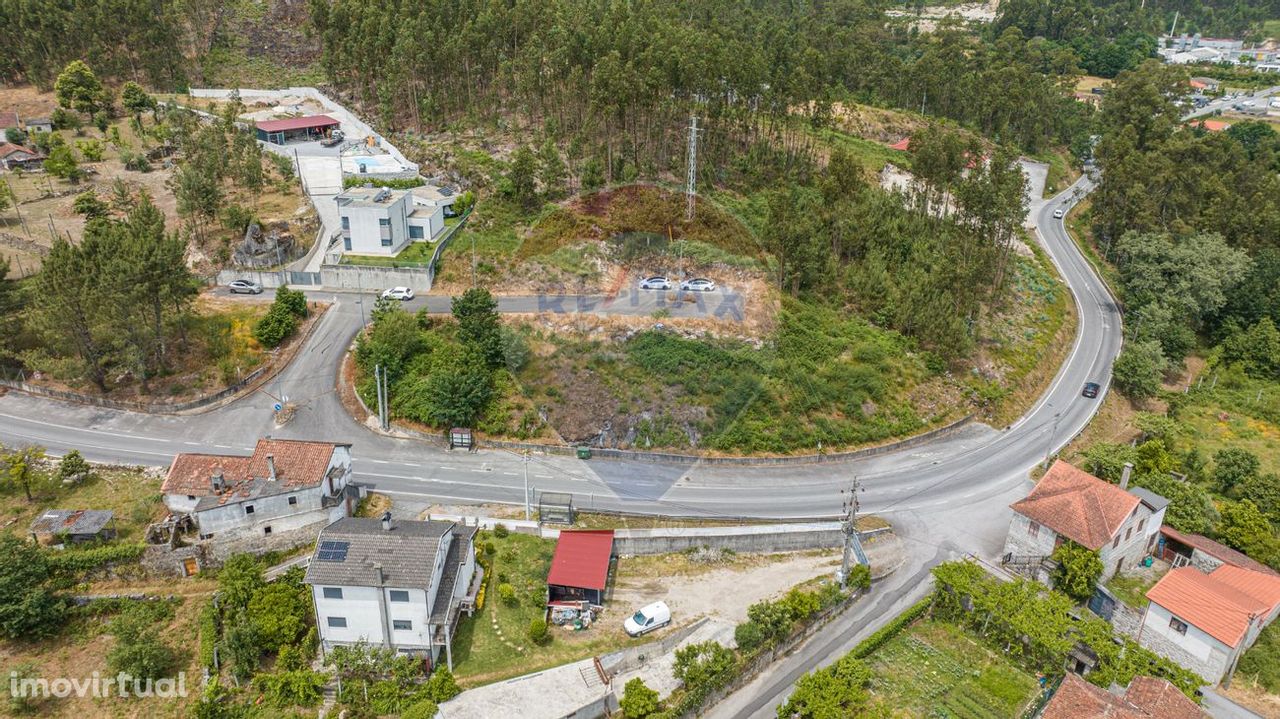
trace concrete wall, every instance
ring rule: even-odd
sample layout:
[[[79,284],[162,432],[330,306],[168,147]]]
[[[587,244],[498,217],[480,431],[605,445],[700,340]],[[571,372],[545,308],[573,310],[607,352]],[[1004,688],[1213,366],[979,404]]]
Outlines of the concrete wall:
[[[1140,502],[1133,512],[1118,529],[1114,540],[1100,547],[1099,555],[1103,563],[1103,573],[1098,581],[1104,582],[1117,573],[1118,563],[1122,563],[1124,567],[1133,567],[1144,557],[1154,549],[1153,539],[1162,523],[1164,512],[1154,513],[1144,504]]]
[[[843,534],[839,522],[687,528],[635,529],[615,530],[614,553],[618,555],[640,555],[673,553],[704,547],[727,549],[742,553],[792,551],[843,546]]]
[[[1145,615],[1145,608],[1133,608],[1122,602],[1117,601],[1114,607],[1111,622],[1114,629],[1119,633],[1135,640],[1139,638]]]
[[[321,283],[325,288],[347,290],[359,290],[369,292],[379,292],[387,288],[398,286],[405,286],[418,291],[430,291],[431,275],[427,268],[397,268],[326,264],[321,266]]]
[[[391,629],[391,646],[424,650],[430,646],[430,610],[427,593],[421,589],[386,587],[337,586],[342,592],[342,599],[325,598],[323,589],[332,585],[314,585],[312,589],[319,625],[319,633],[327,649],[337,644],[353,644],[362,641],[375,645],[383,645],[386,637],[378,595],[382,591],[387,614],[386,621],[388,627],[393,627],[396,620],[409,621],[412,627],[407,630]],[[409,592],[409,602],[392,602],[391,595],[392,590]],[[328,625],[328,617],[340,617],[346,620],[347,628],[333,628]]]
[[[650,659],[657,658],[671,651],[710,620],[704,616],[692,624],[675,632],[661,640],[625,648],[599,657],[601,665],[608,676],[613,677],[621,673],[631,671],[642,666]]]
[[[240,553],[263,554],[270,551],[291,549],[314,542],[321,529],[331,522],[325,518],[320,521],[291,530],[274,531],[268,535],[264,535],[261,530],[243,529],[224,533],[212,540],[206,540],[202,543],[206,548],[207,555],[216,563],[221,563],[234,554]]]

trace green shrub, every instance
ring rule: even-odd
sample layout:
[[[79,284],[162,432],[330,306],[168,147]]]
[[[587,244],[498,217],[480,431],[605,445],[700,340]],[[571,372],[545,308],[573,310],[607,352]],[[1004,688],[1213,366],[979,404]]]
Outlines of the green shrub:
[[[755,622],[748,620],[749,621],[738,624],[735,629],[735,641],[739,650],[745,653],[749,653],[764,644],[766,637],[764,630]]]
[[[498,592],[500,600],[507,606],[516,606],[519,602],[514,587],[508,583],[501,583],[498,587]]]
[[[201,666],[212,669],[214,662],[215,648],[218,640],[217,611],[212,599],[202,607],[199,624],[200,662]]]
[[[254,338],[264,347],[273,348],[278,346],[296,331],[299,319],[286,308],[278,304],[273,304],[270,310],[255,325],[252,331]]]
[[[343,189],[368,185],[376,187],[405,190],[421,186],[427,183],[423,177],[403,178],[371,178],[366,176],[354,175],[343,177]]]
[[[850,653],[858,660],[869,656],[895,636],[916,621],[931,607],[933,600],[932,596],[924,599],[911,606],[888,623],[859,643]]]
[[[659,696],[656,691],[648,687],[640,677],[635,677],[627,682],[624,687],[624,692],[619,704],[625,719],[647,719],[659,709]]]
[[[304,318],[308,315],[308,309],[306,296],[304,292],[300,290],[295,290],[283,285],[277,288],[274,304],[284,307],[288,312],[299,319]]]
[[[323,690],[328,678],[327,674],[306,669],[256,675],[253,679],[253,687],[262,693],[264,701],[271,706],[278,708],[294,706],[309,707],[314,706],[320,702]]]
[[[421,700],[411,705],[401,713],[401,719],[430,719],[435,716],[438,710],[438,705],[430,700]]]
[[[529,639],[535,644],[539,645],[543,645],[549,642],[551,637],[546,620],[539,618],[534,618],[530,623],[527,634]]]
[[[499,539],[508,537],[509,531],[505,524],[499,523],[493,527],[493,535]]]
[[[49,554],[48,559],[50,567],[53,573],[79,574],[109,563],[129,562],[137,560],[145,551],[145,545],[140,543],[131,543],[127,544],[109,544],[83,549],[69,549],[65,551]]]

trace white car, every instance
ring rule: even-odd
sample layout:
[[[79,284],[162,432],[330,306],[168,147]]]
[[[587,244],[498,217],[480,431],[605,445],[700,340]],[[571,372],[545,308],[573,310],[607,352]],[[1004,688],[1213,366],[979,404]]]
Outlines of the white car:
[[[661,276],[653,276],[641,280],[638,287],[643,290],[671,290],[672,284],[668,278]]]
[[[710,292],[715,290],[716,286],[714,282],[708,279],[702,278],[697,278],[684,281],[680,285],[681,291],[706,292]]]
[[[644,607],[631,616],[624,620],[624,629],[629,636],[637,637],[670,624],[671,620],[670,610],[664,602],[659,601]]]
[[[381,293],[381,298],[386,299],[394,299],[404,301],[408,301],[414,299],[414,293],[409,287],[399,286],[388,289]]]
[[[1064,209],[1060,208],[1053,212],[1053,217],[1057,219],[1061,219],[1065,213]]]

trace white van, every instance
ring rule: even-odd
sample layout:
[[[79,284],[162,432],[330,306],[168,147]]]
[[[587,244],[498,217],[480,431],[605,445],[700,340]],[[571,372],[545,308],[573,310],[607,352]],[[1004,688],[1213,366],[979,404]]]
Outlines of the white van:
[[[624,628],[628,635],[635,637],[668,625],[671,621],[671,612],[664,602],[659,601],[644,607],[624,621]]]

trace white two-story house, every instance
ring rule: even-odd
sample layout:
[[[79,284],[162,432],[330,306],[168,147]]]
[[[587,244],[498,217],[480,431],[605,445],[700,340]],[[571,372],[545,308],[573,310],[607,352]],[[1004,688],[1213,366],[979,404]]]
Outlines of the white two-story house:
[[[334,521],[351,513],[358,499],[357,487],[351,486],[351,444],[275,439],[260,439],[251,456],[182,453],[175,456],[162,487],[164,504],[174,514],[191,516],[202,540],[228,540],[283,532]]]
[[[455,198],[440,188],[426,186],[405,190],[363,186],[348,189],[336,196],[340,220],[343,251],[350,254],[395,256],[412,242],[435,240],[444,230],[445,208],[451,205]]]
[[[1144,615],[1138,639],[1141,645],[1195,672],[1211,684],[1229,680],[1241,655],[1255,642],[1261,630],[1280,614],[1280,577],[1270,570],[1260,571],[1224,564],[1208,574],[1193,566],[1185,566],[1168,571],[1146,594],[1149,602]]]
[[[474,542],[476,528],[440,521],[393,520],[389,511],[381,519],[343,518],[322,529],[304,580],[312,589],[322,649],[327,652],[335,646],[366,644],[380,646],[405,654],[427,657],[434,666],[443,650],[446,664],[452,669],[451,641],[461,611],[472,611],[484,572],[476,566]]]
[[[1132,566],[1154,551],[1168,500],[1140,487],[1129,492],[1127,485],[1131,468],[1127,466],[1120,486],[1116,486],[1062,461],[1057,461],[1025,498],[1010,506],[1014,510],[1003,553],[1003,563],[1008,567],[1024,571],[1046,582],[1045,561],[1059,545],[1069,540],[1098,552],[1104,567],[1100,582],[1105,581],[1128,566]]]

